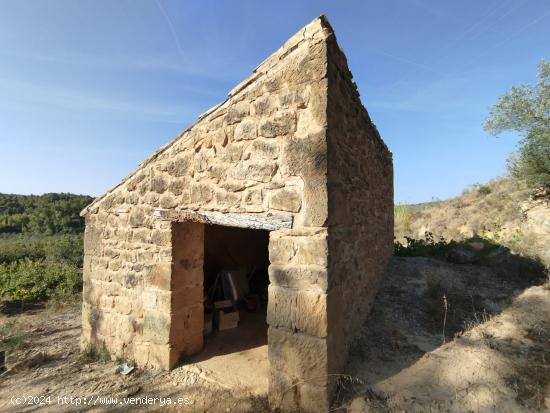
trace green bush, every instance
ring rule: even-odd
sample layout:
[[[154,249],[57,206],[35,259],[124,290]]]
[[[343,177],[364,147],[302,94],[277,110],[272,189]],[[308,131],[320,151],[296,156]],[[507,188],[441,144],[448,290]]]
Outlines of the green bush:
[[[437,242],[434,238],[433,234],[430,232],[426,232],[424,238],[425,239],[415,239],[405,236],[406,241],[405,245],[398,241],[394,242],[394,252],[396,256],[409,257],[415,256],[432,257],[445,257],[450,248],[454,247],[457,243],[452,240],[447,242],[444,238],[440,238]]]
[[[82,278],[81,273],[78,267],[72,264],[63,262],[52,262],[44,260],[36,261],[26,259],[6,264],[0,264],[0,300],[5,301],[13,301],[28,302],[66,295],[79,291],[82,285]]]
[[[84,220],[79,216],[79,212],[92,201],[92,197],[68,194],[47,194],[39,196],[0,194],[0,301],[11,301],[26,302],[64,296],[79,291],[82,283],[81,269],[83,258],[83,238]]]
[[[27,237],[16,235],[12,236],[4,236],[0,238],[0,264],[5,263],[9,263],[25,259],[38,260],[44,259],[46,255],[44,250],[44,246],[48,239],[42,238]]]
[[[83,247],[83,235],[76,235],[68,234],[52,238],[49,242],[45,243],[44,248],[45,256],[48,261],[65,262],[78,267],[82,267],[83,255],[84,254]]]
[[[525,180],[529,183],[535,186],[543,186],[550,187],[550,128],[540,128],[529,133],[525,138],[520,141],[521,148],[516,155],[509,157],[508,166],[514,177]]]
[[[5,235],[0,238],[0,263],[9,263],[27,259],[35,261],[46,259],[49,261],[66,262],[78,266],[82,266],[83,248],[83,235],[71,234],[64,235],[47,237],[41,237],[18,235]]]

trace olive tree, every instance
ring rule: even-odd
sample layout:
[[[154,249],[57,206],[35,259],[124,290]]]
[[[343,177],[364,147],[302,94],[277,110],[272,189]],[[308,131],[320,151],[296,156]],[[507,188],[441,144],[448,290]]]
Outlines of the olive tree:
[[[537,85],[523,85],[515,86],[506,94],[500,97],[497,103],[492,109],[489,116],[484,125],[485,130],[495,136],[505,131],[518,132],[522,138],[519,143],[517,152],[511,156],[509,163],[510,171],[518,178],[523,179],[533,186],[543,186],[550,187],[550,62],[542,60],[539,66]]]

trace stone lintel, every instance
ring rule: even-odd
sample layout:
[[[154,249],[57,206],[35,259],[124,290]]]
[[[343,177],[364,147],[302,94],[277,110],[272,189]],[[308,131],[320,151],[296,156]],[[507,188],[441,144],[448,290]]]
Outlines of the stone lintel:
[[[293,217],[289,214],[253,214],[225,213],[214,211],[172,210],[156,209],[153,214],[154,219],[176,222],[184,222],[188,221],[206,224],[211,224],[243,228],[256,229],[272,231],[284,228],[292,228]]]

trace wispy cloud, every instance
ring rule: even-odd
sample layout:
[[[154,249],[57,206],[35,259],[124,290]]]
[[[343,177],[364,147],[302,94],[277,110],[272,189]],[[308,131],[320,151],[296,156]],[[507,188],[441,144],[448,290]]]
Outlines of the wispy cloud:
[[[386,52],[380,50],[370,49],[368,50],[370,51],[386,57],[417,68],[423,69],[423,70],[437,74],[442,74],[444,73],[428,65],[418,62],[399,56]]]
[[[483,113],[485,105],[480,99],[478,94],[472,93],[473,86],[483,81],[483,77],[466,75],[432,79],[409,81],[401,80],[402,87],[393,89],[387,88],[376,93],[381,97],[375,96],[365,102],[367,107],[394,111],[430,114],[447,117],[469,113]]]
[[[235,77],[242,76],[245,68],[233,64],[228,70],[220,71],[219,67],[223,67],[223,57],[219,57],[208,54],[193,55],[187,59],[181,59],[179,55],[165,54],[158,53],[154,54],[133,55],[123,54],[106,54],[74,52],[52,51],[45,52],[41,51],[9,50],[0,50],[0,56],[4,56],[9,59],[17,59],[63,66],[73,66],[91,67],[104,70],[128,70],[132,71],[167,72],[189,77],[203,79],[208,81],[225,82],[234,81]],[[212,94],[212,89],[200,88],[198,92],[206,94]]]
[[[386,53],[379,52],[402,62],[434,74],[427,82],[423,82],[418,79],[418,74],[409,73],[397,79],[389,85],[385,86],[384,91],[388,98],[370,101],[369,106],[399,111],[420,112],[438,112],[458,109],[462,110],[475,108],[482,109],[478,100],[464,98],[462,93],[474,79],[472,78],[477,71],[472,69],[478,64],[480,60],[524,33],[530,28],[550,17],[550,8],[529,20],[500,41],[494,43],[476,54],[471,55],[460,64],[443,71],[437,70],[430,66]],[[487,31],[483,27],[491,21],[489,17],[493,16],[492,25],[514,12],[526,2],[518,4],[498,3],[491,8],[479,19],[457,37],[454,42],[450,43],[441,50],[444,52],[456,43],[471,35],[473,40],[482,34],[473,30],[481,26],[482,31]],[[434,62],[441,65],[449,53],[442,53]],[[503,4],[512,7],[503,7]],[[497,10],[503,14],[498,15]]]
[[[421,9],[439,18],[450,19],[454,21],[461,21],[456,15],[447,11],[442,9],[435,4],[439,3],[429,2],[429,4],[422,0],[409,0],[408,2]]]
[[[166,22],[170,32],[178,51],[182,58],[185,58],[185,54],[182,47],[178,37],[178,35],[172,22],[169,16],[159,0],[155,0],[155,2],[165,21]]]
[[[13,104],[51,106],[68,110],[91,110],[95,112],[105,112],[140,116],[147,119],[171,123],[181,123],[193,118],[204,109],[188,105],[173,105],[160,102],[137,100],[130,100],[120,97],[95,94],[87,90],[81,90],[69,89],[63,86],[46,85],[5,78],[0,78],[0,104],[12,105]]]

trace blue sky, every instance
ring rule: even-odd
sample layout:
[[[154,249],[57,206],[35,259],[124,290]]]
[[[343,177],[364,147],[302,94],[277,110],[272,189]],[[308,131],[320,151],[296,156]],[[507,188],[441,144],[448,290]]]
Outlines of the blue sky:
[[[396,202],[416,202],[455,196],[466,186],[504,174],[506,158],[518,140],[515,136],[487,137],[481,126],[491,105],[514,84],[535,82],[537,62],[550,58],[550,2],[546,0],[502,0],[430,1],[426,0],[352,1],[275,1],[77,0],[0,0],[0,192],[18,193],[71,192],[98,195],[120,181],[154,150],[174,137],[183,128],[193,123],[198,115],[223,99],[229,90],[294,33],[322,12],[327,15],[343,48],[367,109],[394,155]]]

